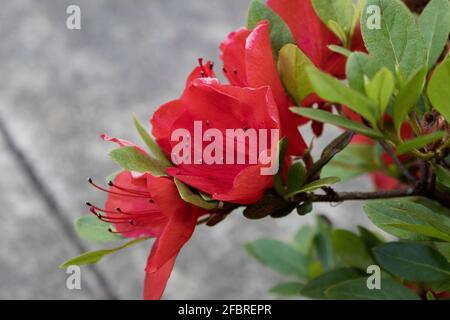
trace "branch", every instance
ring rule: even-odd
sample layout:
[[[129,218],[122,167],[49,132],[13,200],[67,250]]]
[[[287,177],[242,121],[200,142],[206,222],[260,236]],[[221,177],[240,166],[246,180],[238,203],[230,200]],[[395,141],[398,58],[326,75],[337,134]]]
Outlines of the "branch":
[[[399,169],[402,174],[410,184],[414,184],[418,181],[416,179],[407,169],[397,156],[395,152],[392,148],[388,143],[384,141],[380,141],[379,143],[392,159]]]
[[[416,190],[409,188],[411,189],[401,190],[384,191],[374,192],[340,192],[333,194],[320,195],[316,194],[309,195],[308,199],[314,202],[335,202],[354,201],[363,200],[386,199],[402,197],[407,197],[419,194]],[[297,199],[301,202],[304,201],[304,197],[303,199]]]

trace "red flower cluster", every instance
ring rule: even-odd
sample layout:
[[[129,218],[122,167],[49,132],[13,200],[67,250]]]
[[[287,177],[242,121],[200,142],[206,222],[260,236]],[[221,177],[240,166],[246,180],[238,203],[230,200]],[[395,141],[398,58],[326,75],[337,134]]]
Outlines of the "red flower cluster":
[[[281,137],[286,136],[289,141],[288,156],[302,156],[307,146],[297,128],[309,120],[292,115],[288,109],[294,104],[284,88],[279,76],[271,46],[268,21],[262,21],[254,30],[240,29],[230,34],[221,46],[225,74],[231,84],[222,84],[215,76],[212,63],[200,64],[187,79],[185,88],[180,98],[162,105],[151,119],[152,131],[158,145],[168,158],[172,158],[173,143],[170,138],[176,129],[182,128],[193,134],[195,121],[201,121],[204,129],[213,128],[222,134],[229,128],[279,129]],[[156,237],[147,263],[144,298],[149,299],[159,299],[163,292],[180,249],[191,236],[199,218],[209,212],[182,200],[174,182],[174,177],[189,186],[208,195],[214,200],[242,204],[256,203],[268,188],[272,187],[274,177],[261,175],[260,170],[263,164],[208,164],[195,162],[188,164],[177,164],[166,169],[167,176],[156,177],[149,173],[141,174],[124,170],[109,185],[107,202],[104,209],[92,206],[90,210],[103,220],[113,224],[117,232],[128,238],[143,236]],[[345,57],[328,50],[327,45],[340,43],[319,19],[314,10],[310,0],[269,0],[268,4],[289,26],[298,46],[318,68],[340,78],[345,78]],[[122,147],[134,147],[146,156],[146,152],[133,144],[123,140],[102,136],[106,140],[116,142]],[[356,32],[353,48],[363,48],[360,33]],[[308,97],[309,104],[323,103],[317,96]],[[277,152],[268,146],[267,154]]]

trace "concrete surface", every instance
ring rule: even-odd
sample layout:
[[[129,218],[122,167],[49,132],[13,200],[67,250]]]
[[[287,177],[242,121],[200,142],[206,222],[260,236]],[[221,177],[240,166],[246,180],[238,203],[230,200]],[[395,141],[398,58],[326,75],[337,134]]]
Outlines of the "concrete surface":
[[[87,177],[101,179],[117,169],[106,155],[112,146],[100,141],[99,134],[104,133],[138,141],[131,124],[132,112],[146,120],[160,104],[179,96],[187,74],[195,64],[198,57],[213,59],[218,63],[219,43],[230,31],[245,24],[247,0],[107,0],[17,0],[2,2],[0,13],[0,188],[1,217],[0,230],[2,241],[0,247],[0,299],[137,299],[141,297],[144,266],[150,243],[141,245],[107,258],[97,266],[82,269],[82,290],[66,290],[66,274],[57,268],[61,262],[86,250],[102,248],[78,239],[72,229],[72,220],[86,213],[85,200],[100,203],[105,197],[88,186]],[[268,299],[267,290],[281,278],[246,256],[241,244],[261,237],[289,239],[300,225],[313,220],[313,216],[302,218],[294,216],[281,220],[247,221],[239,214],[235,214],[215,228],[200,227],[179,257],[165,296],[169,299]],[[337,225],[347,227],[366,222],[357,202],[335,208],[320,205],[316,211],[327,212]],[[69,4],[78,4],[82,11],[82,30],[69,31],[66,27],[66,9]],[[368,180],[360,179],[342,188],[369,188]],[[332,138],[336,131],[331,131],[321,143]]]

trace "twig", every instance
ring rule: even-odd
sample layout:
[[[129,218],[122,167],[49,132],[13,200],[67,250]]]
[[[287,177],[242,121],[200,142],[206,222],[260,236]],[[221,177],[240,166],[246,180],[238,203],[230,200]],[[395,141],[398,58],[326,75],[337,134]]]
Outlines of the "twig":
[[[396,165],[399,169],[402,174],[410,184],[416,184],[417,180],[416,179],[407,169],[397,156],[392,148],[388,143],[384,141],[380,141],[379,143],[388,154],[393,160]]]

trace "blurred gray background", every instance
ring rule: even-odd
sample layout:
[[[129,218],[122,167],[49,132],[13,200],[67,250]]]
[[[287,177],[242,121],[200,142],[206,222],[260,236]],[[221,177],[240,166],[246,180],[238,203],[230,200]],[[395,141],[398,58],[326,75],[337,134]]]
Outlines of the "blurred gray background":
[[[105,197],[87,184],[87,178],[92,177],[100,181],[118,168],[107,158],[107,153],[113,146],[98,139],[101,133],[139,141],[131,123],[131,116],[134,111],[146,124],[152,113],[159,105],[180,95],[186,77],[195,65],[198,57],[214,60],[220,66],[218,45],[229,32],[245,24],[248,0],[96,0],[74,1],[49,0],[2,1],[0,13],[0,124],[0,299],[140,299],[142,294],[143,270],[151,243],[144,243],[106,258],[96,266],[82,268],[82,290],[68,291],[65,284],[67,275],[57,267],[62,262],[85,251],[108,247],[91,244],[79,239],[73,232],[72,221],[87,211],[84,205],[86,200],[101,204]],[[268,299],[267,289],[282,279],[247,256],[242,247],[243,243],[262,237],[270,237],[289,240],[302,223],[312,223],[314,215],[302,218],[295,215],[281,220],[248,221],[236,212],[215,228],[199,227],[180,255],[165,294],[165,299]],[[316,212],[327,213],[333,222],[340,227],[353,227],[366,221],[358,203],[349,203],[338,207],[316,206]],[[66,7],[71,4],[80,5],[82,12],[82,30],[66,29]],[[369,189],[370,181],[363,178],[340,187],[340,189]],[[319,148],[338,132],[328,127],[331,131],[315,145]]]

